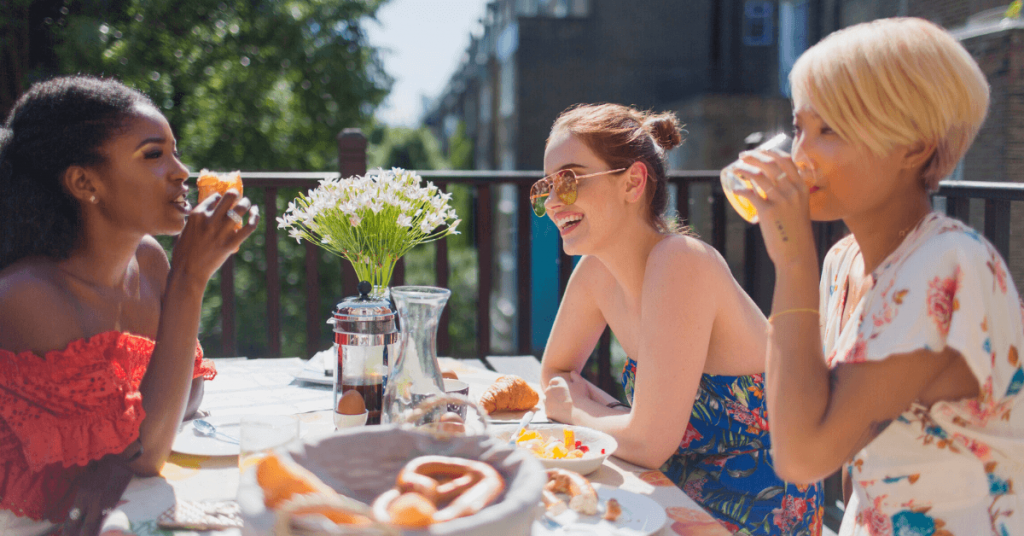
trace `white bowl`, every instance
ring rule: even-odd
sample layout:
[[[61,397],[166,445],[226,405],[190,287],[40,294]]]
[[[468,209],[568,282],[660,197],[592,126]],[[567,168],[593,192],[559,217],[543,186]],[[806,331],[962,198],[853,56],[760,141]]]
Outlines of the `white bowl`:
[[[532,425],[528,426],[527,430],[537,431],[545,440],[554,439],[562,440],[564,436],[564,429],[568,428],[572,429],[576,440],[589,447],[589,452],[585,453],[582,458],[570,459],[549,459],[537,457],[545,468],[559,468],[574,471],[582,475],[586,475],[597,471],[607,458],[617,450],[617,441],[610,435],[590,428],[579,426],[553,423]],[[507,443],[517,426],[513,425],[496,425],[492,427],[494,437],[503,442]]]
[[[352,415],[342,414],[337,412],[333,412],[335,428],[339,430],[345,428],[361,426],[366,424],[368,416],[368,411],[365,411],[360,414]]]

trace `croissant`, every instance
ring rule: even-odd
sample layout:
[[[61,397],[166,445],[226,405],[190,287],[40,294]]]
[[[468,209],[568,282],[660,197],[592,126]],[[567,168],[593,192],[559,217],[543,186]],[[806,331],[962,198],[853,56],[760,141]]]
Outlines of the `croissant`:
[[[480,403],[484,410],[491,414],[497,411],[524,411],[532,409],[539,401],[539,395],[527,383],[523,378],[513,375],[505,375],[498,378],[481,396]]]

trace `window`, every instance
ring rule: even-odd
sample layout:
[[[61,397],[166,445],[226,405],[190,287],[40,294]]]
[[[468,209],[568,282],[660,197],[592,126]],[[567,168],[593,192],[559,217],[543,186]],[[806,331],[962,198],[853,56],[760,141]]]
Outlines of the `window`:
[[[758,0],[747,0],[745,4],[743,23],[743,44],[749,46],[770,46],[773,42],[773,5],[770,1]]]
[[[780,92],[787,97],[791,96],[788,80],[789,74],[796,60],[808,48],[808,0],[785,0],[780,4],[779,23],[779,80]]]

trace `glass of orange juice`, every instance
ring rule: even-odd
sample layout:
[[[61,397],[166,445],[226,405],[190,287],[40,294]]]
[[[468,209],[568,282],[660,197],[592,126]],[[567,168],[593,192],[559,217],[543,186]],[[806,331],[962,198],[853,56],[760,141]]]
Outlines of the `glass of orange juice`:
[[[299,439],[300,435],[300,421],[295,415],[246,415],[241,418],[239,445],[240,449],[239,458],[239,468],[242,473],[249,467],[256,464],[272,450],[276,448],[285,446]]]
[[[738,159],[722,170],[720,177],[724,192],[731,205],[742,218],[750,223],[758,223],[759,219],[755,207],[746,199],[735,195],[736,190],[754,190],[760,197],[765,197],[765,192],[761,188],[747,180],[740,178],[734,171],[736,167],[743,167],[747,168],[751,167]],[[754,151],[774,151],[788,154],[791,150],[793,141],[791,137],[784,133],[780,133],[754,149]]]

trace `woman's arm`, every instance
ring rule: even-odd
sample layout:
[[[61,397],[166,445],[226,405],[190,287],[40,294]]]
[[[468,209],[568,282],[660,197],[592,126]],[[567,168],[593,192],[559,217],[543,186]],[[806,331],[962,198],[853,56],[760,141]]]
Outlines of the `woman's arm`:
[[[769,346],[766,371],[766,397],[771,428],[775,469],[782,479],[796,483],[811,483],[829,475],[881,433],[893,419],[910,407],[913,402],[927,397],[926,389],[945,370],[962,358],[951,348],[939,353],[923,350],[871,362],[839,365],[830,371],[822,354],[818,316],[810,314],[787,314],[774,319],[769,331]],[[807,272],[794,267],[787,270],[777,270],[774,312],[790,310],[812,291],[816,299],[817,288],[806,284]]]
[[[552,378],[559,376],[568,379],[570,372],[581,370],[597,343],[607,324],[594,297],[597,292],[601,292],[607,284],[608,275],[598,259],[591,257],[583,257],[574,270],[567,284],[565,292],[549,336],[542,359],[541,382],[542,388],[546,388]]]
[[[768,153],[771,159],[767,162],[748,161],[761,169],[761,174],[743,174],[768,193],[766,200],[755,194],[739,193],[754,204],[761,219],[761,227],[768,251],[776,267],[776,283],[766,368],[766,395],[776,473],[784,480],[796,483],[811,483],[829,475],[882,432],[890,422],[917,400],[927,404],[941,398],[957,398],[977,389],[977,382],[971,377],[961,356],[950,348],[938,353],[926,350],[891,356],[880,361],[840,365],[830,371],[823,356],[818,314],[806,311],[817,311],[819,302],[817,261],[809,215],[808,187],[789,158]],[[934,381],[941,376],[948,377],[949,383]]]
[[[675,451],[684,435],[708,351],[712,328],[718,309],[716,294],[725,291],[721,262],[705,249],[695,249],[691,241],[663,240],[651,253],[645,272],[641,309],[638,364],[632,410],[627,413],[610,408],[586,395],[587,386],[581,381],[571,381],[563,389],[556,383],[549,396],[556,399],[554,406],[565,407],[567,395],[571,400],[569,422],[603,431],[615,437],[619,444],[616,455],[632,463],[650,468],[660,467]],[[684,268],[688,277],[678,277]],[[545,409],[552,405],[546,400]]]
[[[156,475],[163,466],[183,417],[193,384],[192,377],[203,293],[210,277],[253,231],[258,220],[258,211],[253,207],[247,225],[236,232],[233,221],[225,215],[238,196],[230,191],[222,197],[212,196],[193,210],[186,226],[175,245],[173,260],[169,265],[156,339],[156,344],[149,366],[140,386],[146,416],[140,427],[139,437],[144,449],[143,454],[131,464],[133,470],[142,475]],[[244,214],[250,203],[243,199],[235,210]]]

